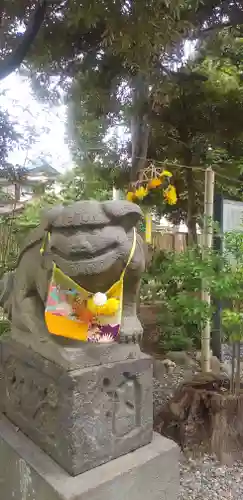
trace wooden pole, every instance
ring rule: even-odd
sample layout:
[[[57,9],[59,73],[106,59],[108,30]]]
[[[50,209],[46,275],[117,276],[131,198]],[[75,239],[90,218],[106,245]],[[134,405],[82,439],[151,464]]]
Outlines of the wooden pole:
[[[115,188],[114,186],[113,189],[113,196],[112,194],[113,200],[120,200],[121,198],[121,192],[120,190]]]
[[[146,243],[151,244],[152,242],[152,217],[151,210],[147,210],[145,213],[145,239]]]
[[[207,250],[212,248],[213,236],[213,215],[214,193],[214,186],[215,176],[214,172],[211,167],[206,169],[205,174],[205,182],[204,205],[204,219],[203,242],[203,251],[207,251]],[[210,351],[211,329],[211,322],[209,317],[204,328],[202,331],[201,340],[201,367],[203,372],[206,373],[210,371]],[[210,291],[203,288],[202,293],[202,299],[210,306],[211,302]]]

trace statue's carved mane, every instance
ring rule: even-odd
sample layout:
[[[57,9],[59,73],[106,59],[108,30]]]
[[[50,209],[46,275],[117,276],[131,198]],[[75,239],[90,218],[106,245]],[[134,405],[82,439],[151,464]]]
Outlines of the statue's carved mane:
[[[53,207],[43,212],[40,225],[31,231],[26,238],[21,248],[17,263],[18,265],[24,253],[29,249],[38,244],[42,244],[46,232],[59,229],[61,230],[71,228],[84,228],[88,231],[92,226],[103,227],[110,224],[128,226],[135,225],[141,217],[141,211],[139,207],[129,202],[119,202],[109,201],[101,203],[94,201],[80,201],[67,206],[61,205]]]

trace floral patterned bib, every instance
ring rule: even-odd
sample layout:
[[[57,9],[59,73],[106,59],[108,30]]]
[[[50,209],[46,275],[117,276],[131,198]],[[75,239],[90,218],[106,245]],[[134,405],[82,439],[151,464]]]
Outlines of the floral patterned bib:
[[[65,274],[53,262],[53,268],[52,277],[50,281],[45,311],[45,319],[48,331],[51,334],[80,341],[101,343],[108,342],[113,342],[119,339],[119,334],[121,323],[123,303],[123,285],[125,272],[133,257],[136,247],[136,230],[134,227],[134,236],[132,246],[127,263],[118,281],[105,293],[92,293],[81,287]],[[41,251],[43,254],[43,246]]]

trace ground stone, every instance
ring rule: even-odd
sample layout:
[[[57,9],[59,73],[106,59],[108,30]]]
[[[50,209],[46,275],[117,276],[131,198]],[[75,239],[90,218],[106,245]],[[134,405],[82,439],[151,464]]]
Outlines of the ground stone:
[[[167,358],[174,362],[178,365],[186,367],[195,367],[197,364],[196,360],[193,359],[187,352],[183,351],[171,351],[167,353]]]
[[[153,373],[155,378],[160,381],[163,381],[164,379],[165,374],[169,374],[173,372],[176,367],[176,363],[168,359],[162,360],[157,359],[153,359]]]
[[[212,371],[215,375],[220,374],[222,371],[221,363],[219,359],[215,356],[212,356],[210,360],[210,367]]]

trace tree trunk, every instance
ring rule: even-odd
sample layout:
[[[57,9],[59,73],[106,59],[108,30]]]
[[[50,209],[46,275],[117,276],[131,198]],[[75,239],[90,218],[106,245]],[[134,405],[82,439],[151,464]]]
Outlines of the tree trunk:
[[[232,394],[235,393],[235,370],[236,352],[236,345],[234,341],[232,344],[232,350],[231,367],[231,373],[230,386],[230,390]]]
[[[59,3],[60,0],[39,0],[38,4],[23,36],[22,37],[20,42],[16,49],[2,61],[0,63],[0,80],[2,80],[17,69],[18,69],[21,64],[26,56],[39,31],[45,17],[46,12],[49,5],[53,3]]]
[[[195,194],[195,190],[194,173],[192,168],[191,168],[193,161],[192,153],[190,145],[190,136],[183,123],[183,127],[179,128],[179,136],[182,148],[182,159],[186,167],[185,172],[185,178],[188,195],[187,206],[187,217],[188,239],[188,245],[197,244],[197,237],[196,222],[197,214]],[[185,117],[186,115],[186,108],[185,110]]]
[[[130,178],[131,182],[135,182],[137,179],[138,172],[144,168],[146,164],[149,139],[148,109],[148,86],[143,76],[141,75],[137,75],[133,82],[133,112],[131,120],[132,151],[132,165]]]
[[[239,339],[236,343],[237,349],[236,348],[237,353],[236,362],[236,375],[235,388],[235,392],[238,396],[240,392],[240,380],[241,376],[240,363],[240,346],[241,344]]]

